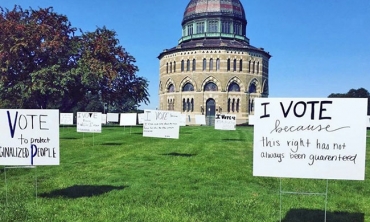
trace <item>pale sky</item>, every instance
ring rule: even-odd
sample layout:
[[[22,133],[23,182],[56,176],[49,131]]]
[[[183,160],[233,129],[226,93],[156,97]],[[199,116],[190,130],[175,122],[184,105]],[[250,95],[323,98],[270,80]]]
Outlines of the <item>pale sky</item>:
[[[247,28],[247,36],[250,40],[250,44],[256,47],[262,47],[271,54],[269,73],[269,97],[326,97],[332,93],[345,93],[352,88],[357,89],[362,87],[370,91],[370,0],[241,0],[245,10],[248,23]],[[20,5],[24,10],[30,7],[34,9],[53,6],[55,13],[66,15],[73,26],[84,31],[94,31],[98,27],[106,27],[117,32],[117,37],[126,51],[136,58],[136,63],[140,71],[136,74],[147,78],[149,82],[150,104],[139,107],[153,109],[158,108],[159,61],[157,57],[163,50],[176,46],[181,36],[181,23],[185,9],[190,0],[137,0],[133,1],[125,0],[65,0],[61,1],[51,0],[0,0],[0,6],[11,10],[15,4]]]

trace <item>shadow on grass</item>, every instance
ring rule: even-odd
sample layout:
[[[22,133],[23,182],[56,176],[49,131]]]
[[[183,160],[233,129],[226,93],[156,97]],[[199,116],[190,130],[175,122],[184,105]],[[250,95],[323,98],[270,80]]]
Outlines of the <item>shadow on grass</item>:
[[[123,144],[124,143],[112,142],[106,142],[108,143],[103,143],[100,145],[111,146],[119,146]]]
[[[222,139],[222,140],[230,142],[231,141],[245,141],[245,139]]]
[[[78,139],[80,138],[72,137],[61,137],[60,139],[73,140]]]
[[[40,197],[49,198],[55,198],[59,197],[68,198],[75,199],[73,198],[89,197],[101,195],[105,193],[109,192],[113,190],[121,190],[127,188],[127,186],[122,186],[100,185],[75,185],[70,187],[69,187],[52,191],[49,193],[43,193],[39,195]]]
[[[321,210],[299,209],[291,209],[286,215],[284,219],[282,219],[282,222],[311,222],[324,221],[325,215],[325,211]],[[329,212],[327,211],[326,217],[326,221],[329,222],[364,222],[364,215],[363,213],[359,213],[337,212]]]
[[[162,155],[167,156],[176,156],[185,157],[189,157],[196,156],[196,154],[179,153],[175,152],[171,152],[171,153],[162,154]]]

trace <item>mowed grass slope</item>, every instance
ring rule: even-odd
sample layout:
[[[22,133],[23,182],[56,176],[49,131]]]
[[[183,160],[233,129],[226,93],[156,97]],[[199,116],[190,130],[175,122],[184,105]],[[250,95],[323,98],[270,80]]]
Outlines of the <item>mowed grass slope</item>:
[[[324,221],[325,197],[320,195],[282,195],[281,204],[279,194],[280,180],[276,178],[252,177],[253,127],[238,127],[236,131],[220,131],[204,127],[181,127],[179,140],[142,137],[142,127],[104,127],[101,134],[77,133],[75,127],[60,127],[60,149],[61,157],[60,166],[41,166],[34,169],[9,169],[0,171],[0,203],[3,211],[0,215],[0,221],[207,221],[279,221],[281,205],[283,221]],[[327,207],[327,221],[370,221],[370,200],[369,161],[370,153],[368,148],[367,155],[366,181],[342,181],[330,180]],[[327,180],[291,179],[281,179],[283,190],[302,192],[325,192]],[[37,176],[37,200],[35,181]]]

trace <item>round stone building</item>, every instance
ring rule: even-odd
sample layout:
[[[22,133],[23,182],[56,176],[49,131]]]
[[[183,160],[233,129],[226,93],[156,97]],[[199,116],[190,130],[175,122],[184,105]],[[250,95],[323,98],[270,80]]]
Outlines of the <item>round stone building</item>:
[[[255,97],[268,97],[268,90],[269,60],[271,55],[262,48],[258,48],[251,45],[246,35],[247,20],[243,6],[239,0],[191,0],[185,10],[182,22],[182,36],[175,47],[164,50],[158,57],[160,61],[160,79],[159,88],[160,110],[169,110],[178,111],[186,115],[187,125],[195,124],[195,115],[205,115],[207,124],[213,124],[215,114],[235,114],[237,118],[237,124],[247,123],[249,114],[253,114]]]

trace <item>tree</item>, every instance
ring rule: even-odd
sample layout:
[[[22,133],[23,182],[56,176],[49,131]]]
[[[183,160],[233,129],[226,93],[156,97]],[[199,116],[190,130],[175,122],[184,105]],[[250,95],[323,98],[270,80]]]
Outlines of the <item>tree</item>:
[[[72,27],[66,16],[54,13],[52,7],[38,10],[23,10],[20,6],[16,6],[11,10],[0,8],[0,101],[0,107],[13,108],[58,108],[64,112],[82,108],[80,103],[85,104],[84,109],[91,107],[95,111],[103,111],[103,104],[108,103],[116,109],[135,109],[140,102],[149,103],[149,95],[147,90],[148,84],[147,80],[136,75],[138,68],[134,65],[135,59],[120,46],[115,32],[105,28],[98,28],[93,32],[81,32],[82,36],[75,36],[76,28]]]
[[[95,32],[89,32],[83,33],[80,43],[80,50],[81,57],[78,63],[76,71],[82,77],[82,83],[89,93],[100,95],[102,103],[108,103],[110,107],[114,107],[118,111],[128,111],[131,109],[136,109],[138,104],[142,102],[149,103],[149,94],[147,90],[148,84],[146,79],[136,76],[136,72],[138,71],[138,67],[134,65],[136,61],[134,57],[129,54],[123,47],[118,45],[119,41],[116,37],[116,32],[104,28],[97,28]]]
[[[370,114],[370,94],[367,89],[362,88],[358,88],[360,89],[351,89],[346,93],[333,93],[328,96],[330,98],[367,98],[368,100],[368,110],[367,112],[369,116]]]
[[[24,10],[19,6],[15,6],[12,11],[1,9],[0,20],[0,72],[1,76],[0,83],[0,99],[3,100],[3,105],[9,108],[49,108],[47,105],[63,97],[71,79],[71,74],[69,71],[71,68],[71,50],[72,36],[75,30],[70,24],[65,16],[54,13],[52,8],[41,9],[37,10]]]

